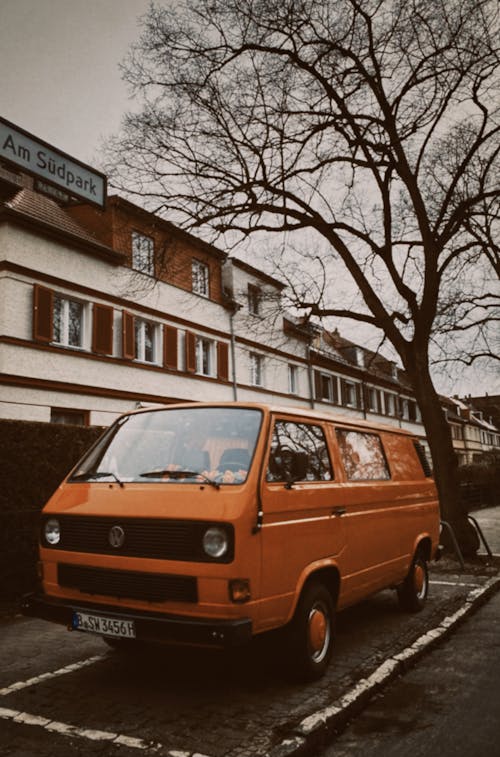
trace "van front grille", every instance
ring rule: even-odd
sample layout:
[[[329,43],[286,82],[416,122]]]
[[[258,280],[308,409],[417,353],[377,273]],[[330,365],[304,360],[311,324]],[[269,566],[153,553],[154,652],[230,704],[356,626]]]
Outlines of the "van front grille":
[[[177,576],[130,571],[113,570],[94,567],[66,564],[58,564],[58,582],[60,586],[77,589],[87,594],[100,595],[118,598],[138,599],[152,602],[175,601],[196,603],[198,598],[196,578],[188,576]]]
[[[55,516],[47,515],[42,519],[41,530],[41,540],[43,545],[52,549],[85,553],[103,554],[182,561],[230,563],[234,557],[234,532],[231,524],[223,524],[228,535],[229,547],[223,557],[214,559],[208,556],[203,549],[203,535],[213,522],[151,518],[108,517],[69,515],[63,514]],[[44,526],[47,521],[55,518],[60,522],[60,540],[57,545],[49,545],[44,538]],[[122,539],[118,545],[111,537],[111,530],[117,527],[122,531]]]

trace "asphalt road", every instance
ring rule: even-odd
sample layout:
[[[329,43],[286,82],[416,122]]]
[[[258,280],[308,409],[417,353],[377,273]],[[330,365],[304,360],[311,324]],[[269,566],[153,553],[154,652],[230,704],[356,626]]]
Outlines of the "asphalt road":
[[[500,594],[497,593],[448,639],[431,652],[412,670],[392,684],[370,704],[366,710],[322,753],[322,757],[406,757],[427,757],[438,752],[441,757],[498,757],[500,753]]]

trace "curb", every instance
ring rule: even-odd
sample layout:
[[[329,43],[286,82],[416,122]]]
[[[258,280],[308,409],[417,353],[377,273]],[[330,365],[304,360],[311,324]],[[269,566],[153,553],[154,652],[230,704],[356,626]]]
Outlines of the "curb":
[[[303,719],[293,731],[279,744],[266,753],[265,757],[311,757],[317,754],[318,750],[325,747],[333,733],[343,729],[350,719],[361,712],[371,698],[393,679],[413,666],[420,658],[453,632],[459,624],[472,614],[500,588],[500,577],[492,578],[483,586],[470,592],[461,608],[451,615],[444,618],[441,623],[418,638],[413,644],[397,654],[390,657],[377,667],[370,676],[361,680],[350,690],[330,705]]]

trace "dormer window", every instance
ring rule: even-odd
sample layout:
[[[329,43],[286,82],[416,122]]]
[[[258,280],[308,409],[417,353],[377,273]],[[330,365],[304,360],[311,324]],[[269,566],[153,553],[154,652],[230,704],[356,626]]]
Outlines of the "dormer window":
[[[261,291],[259,287],[252,284],[248,284],[248,310],[250,314],[255,315],[260,315],[261,295]]]
[[[209,297],[209,267],[204,263],[196,259],[192,259],[192,291],[195,293],[205,297]]]
[[[154,275],[154,239],[137,232],[132,232],[132,268],[137,271],[152,276]]]

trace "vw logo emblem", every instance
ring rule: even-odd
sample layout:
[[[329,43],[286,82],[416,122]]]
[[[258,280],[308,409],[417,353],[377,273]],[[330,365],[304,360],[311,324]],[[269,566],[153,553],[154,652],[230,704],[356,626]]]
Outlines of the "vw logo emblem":
[[[109,542],[112,547],[117,549],[123,546],[125,539],[125,533],[122,527],[115,525],[110,529],[108,537]]]

